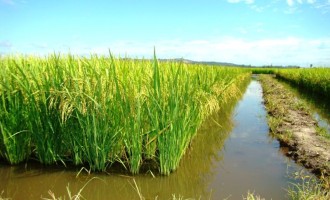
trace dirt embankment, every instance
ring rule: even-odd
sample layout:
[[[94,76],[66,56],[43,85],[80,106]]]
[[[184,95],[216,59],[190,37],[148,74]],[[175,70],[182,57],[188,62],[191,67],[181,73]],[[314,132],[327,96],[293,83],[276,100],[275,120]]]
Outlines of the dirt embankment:
[[[290,147],[289,148],[288,156],[294,158],[297,162],[302,164],[307,168],[311,169],[313,173],[320,175],[330,176],[330,140],[318,135],[317,130],[317,123],[309,112],[307,107],[289,91],[283,87],[280,83],[270,76],[262,75],[260,78],[263,89],[263,94],[266,108],[268,112],[268,121],[271,131],[280,141],[281,145]]]

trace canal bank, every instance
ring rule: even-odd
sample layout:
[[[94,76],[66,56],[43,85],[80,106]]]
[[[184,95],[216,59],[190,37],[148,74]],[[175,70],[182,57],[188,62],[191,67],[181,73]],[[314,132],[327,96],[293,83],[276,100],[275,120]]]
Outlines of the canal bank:
[[[261,80],[264,92],[264,97],[269,116],[268,120],[271,131],[280,141],[282,146],[286,146],[290,149],[286,154],[291,157],[299,163],[303,164],[307,168],[317,175],[330,176],[330,141],[319,132],[317,122],[313,117],[307,105],[293,94],[281,84],[272,77],[263,75],[265,76],[261,76]]]

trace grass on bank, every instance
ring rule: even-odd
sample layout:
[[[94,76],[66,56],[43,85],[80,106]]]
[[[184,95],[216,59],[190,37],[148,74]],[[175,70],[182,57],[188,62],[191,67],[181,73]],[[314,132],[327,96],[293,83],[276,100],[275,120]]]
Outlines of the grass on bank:
[[[329,178],[324,178],[318,179],[314,177],[311,177],[300,174],[297,171],[296,175],[296,179],[300,179],[301,183],[297,184],[293,184],[292,182],[291,186],[287,189],[287,198],[290,200],[326,200],[330,199],[330,197]],[[260,200],[265,199],[254,193],[248,192],[247,196],[243,199],[250,200]]]
[[[330,133],[328,133],[328,130],[324,127],[317,127],[316,130],[318,135],[319,135],[330,140]]]
[[[306,105],[295,98],[289,93],[284,94],[279,92],[281,89],[276,86],[273,82],[274,80],[270,77],[265,75],[261,77],[262,81],[266,84],[263,84],[264,92],[270,95],[274,95],[273,97],[269,97],[264,100],[267,104],[267,111],[273,115],[268,117],[268,121],[270,128],[271,132],[278,138],[288,144],[292,139],[292,132],[288,131],[283,128],[283,124],[290,123],[289,119],[286,119],[284,114],[287,112],[290,107],[305,113],[308,114],[309,110]],[[301,184],[293,184],[288,190],[288,195],[289,199],[330,199],[330,184],[329,177],[325,177],[322,175],[320,179],[303,176],[299,175],[298,177],[303,180]],[[317,127],[319,134],[322,135],[322,128]],[[275,98],[279,94],[280,94],[282,98]],[[283,105],[283,107],[280,106]]]
[[[289,199],[296,200],[315,200],[313,199],[322,200],[326,200],[330,199],[330,178],[328,177],[321,176],[320,180],[314,177],[304,176],[299,175],[297,178],[301,179],[303,181],[299,184],[292,184],[292,185],[287,191]]]

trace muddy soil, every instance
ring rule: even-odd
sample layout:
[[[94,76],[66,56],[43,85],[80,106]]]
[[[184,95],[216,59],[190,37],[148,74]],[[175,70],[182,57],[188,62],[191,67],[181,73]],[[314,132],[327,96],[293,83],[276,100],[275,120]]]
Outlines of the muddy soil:
[[[264,102],[268,113],[268,121],[271,131],[280,141],[281,145],[289,147],[287,155],[303,165],[314,173],[318,175],[330,176],[330,140],[318,135],[317,123],[309,111],[305,104],[286,89],[274,78],[263,74],[260,79],[263,89]]]

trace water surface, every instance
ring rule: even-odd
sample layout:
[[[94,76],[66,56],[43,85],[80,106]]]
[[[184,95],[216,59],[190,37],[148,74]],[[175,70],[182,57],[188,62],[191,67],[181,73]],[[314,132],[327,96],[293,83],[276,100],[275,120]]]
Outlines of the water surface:
[[[0,165],[0,195],[3,190],[3,197],[10,197],[14,199],[40,199],[40,197],[50,197],[48,190],[52,191],[56,197],[67,195],[67,186],[74,195],[83,187],[82,195],[87,199],[139,199],[139,192],[147,199],[168,199],[175,195],[187,198],[206,199],[240,199],[250,191],[258,194],[267,199],[284,199],[289,182],[295,182],[288,176],[293,172],[303,169],[284,156],[278,142],[269,137],[269,129],[266,119],[266,112],[263,105],[261,86],[258,81],[252,80],[243,97],[238,103],[232,102],[223,107],[219,113],[215,114],[205,123],[192,143],[189,151],[182,160],[178,169],[169,176],[160,176],[151,171],[141,175],[133,176],[117,173],[95,173],[90,175],[83,170],[77,178],[78,169],[65,169],[61,166],[55,167],[47,167],[31,163],[15,166]],[[89,180],[90,182],[84,187]]]

